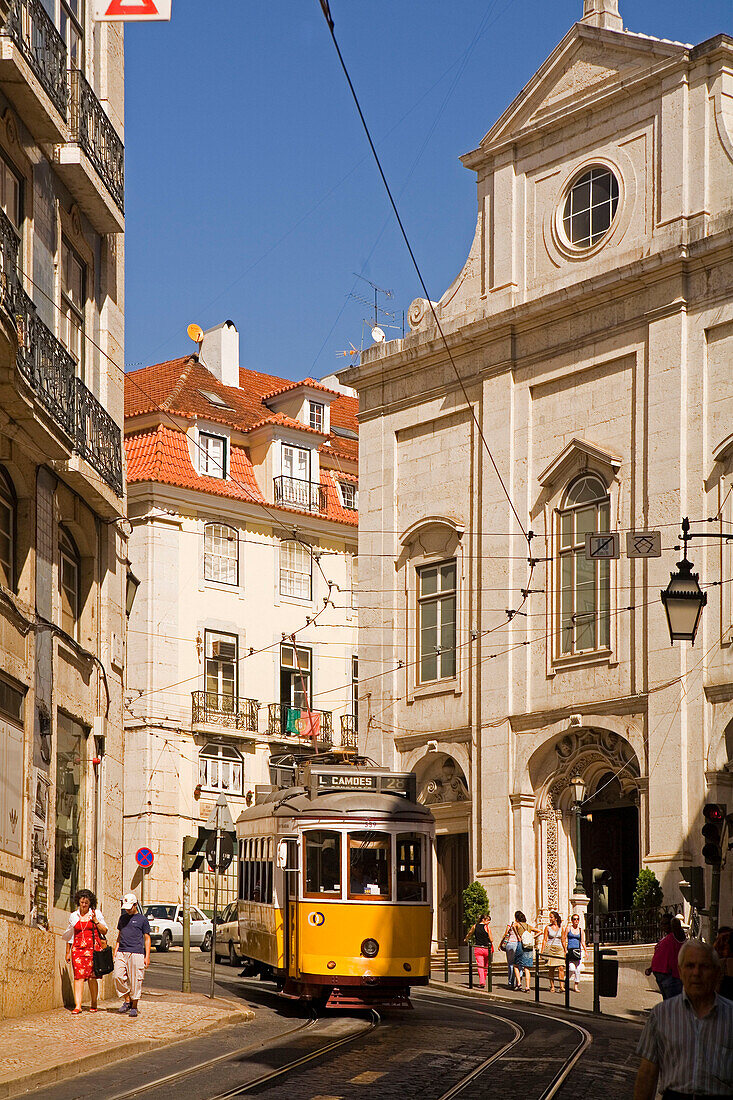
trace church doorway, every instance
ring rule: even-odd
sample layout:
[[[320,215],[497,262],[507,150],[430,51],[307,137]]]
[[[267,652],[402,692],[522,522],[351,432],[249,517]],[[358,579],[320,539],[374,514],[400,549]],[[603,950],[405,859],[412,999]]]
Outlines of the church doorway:
[[[592,872],[594,868],[602,868],[611,872],[611,880],[608,886],[608,898],[609,912],[631,909],[634,890],[640,867],[639,811],[629,792],[624,793],[613,773],[604,773],[596,783],[596,792],[584,805],[584,816],[581,822],[581,861],[586,895],[592,898]]]
[[[465,933],[463,922],[462,893],[469,883],[469,840],[467,832],[458,834],[440,835],[436,836],[438,918],[437,927],[437,936],[440,943],[447,937],[449,947],[455,948],[462,944]]]

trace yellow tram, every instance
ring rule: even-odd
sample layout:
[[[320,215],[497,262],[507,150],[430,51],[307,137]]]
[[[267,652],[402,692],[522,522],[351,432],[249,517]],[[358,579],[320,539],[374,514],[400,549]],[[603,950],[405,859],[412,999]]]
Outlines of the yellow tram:
[[[378,767],[341,763],[337,757],[312,757],[271,763],[275,785],[258,789],[255,805],[243,812],[236,823],[239,846],[239,891],[238,916],[241,956],[275,979],[284,995],[340,1007],[409,1006],[409,987],[429,980],[432,915],[430,873],[434,823],[430,810],[417,803],[414,773],[397,774]]]

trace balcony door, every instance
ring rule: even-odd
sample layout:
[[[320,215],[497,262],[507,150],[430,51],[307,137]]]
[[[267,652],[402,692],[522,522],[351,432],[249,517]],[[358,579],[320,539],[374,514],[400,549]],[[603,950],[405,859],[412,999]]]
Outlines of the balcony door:
[[[205,635],[205,686],[207,694],[207,709],[229,714],[236,712],[238,691],[237,681],[238,663],[238,640],[236,635],[206,630]]]
[[[283,444],[282,451],[282,474],[287,477],[306,482],[310,481],[310,449]]]
[[[311,650],[304,647],[297,647],[297,655],[293,646],[282,644],[281,649],[280,692],[280,701],[284,708],[307,710],[311,693]]]

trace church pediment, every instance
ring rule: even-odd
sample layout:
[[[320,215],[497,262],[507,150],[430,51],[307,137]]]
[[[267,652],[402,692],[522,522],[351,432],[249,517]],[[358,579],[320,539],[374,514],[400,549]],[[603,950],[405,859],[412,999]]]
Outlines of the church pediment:
[[[684,54],[688,48],[682,44],[653,39],[645,36],[613,31],[577,23],[573,27],[484,138],[477,149],[461,158],[466,167],[474,168],[492,151],[551,118],[558,111],[566,111],[571,106],[576,107],[586,99],[591,100],[600,93],[623,87],[635,79],[648,75],[671,59]]]

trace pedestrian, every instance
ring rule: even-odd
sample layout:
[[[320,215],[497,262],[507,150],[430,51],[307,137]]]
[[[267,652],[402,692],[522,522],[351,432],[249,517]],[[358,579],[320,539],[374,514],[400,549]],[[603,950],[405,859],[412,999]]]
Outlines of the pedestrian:
[[[733,931],[727,925],[719,930],[714,947],[721,961],[722,977],[720,986],[718,991],[721,996],[729,1000],[733,1000]]]
[[[150,961],[151,942],[150,925],[147,918],[140,910],[135,893],[126,893],[122,899],[121,904],[122,910],[118,924],[117,940],[113,951],[115,963],[114,971],[115,985],[118,993],[124,1000],[118,1012],[128,1014],[131,1019],[138,1016],[138,1003],[140,998],[145,970],[149,965]]]
[[[74,978],[74,993],[75,1005],[71,1015],[80,1015],[82,1008],[84,981],[88,982],[90,995],[90,1012],[97,1012],[98,982],[93,969],[93,952],[107,945],[102,941],[108,929],[101,911],[97,907],[97,899],[93,892],[87,889],[81,889],[75,895],[74,902],[78,908],[70,915],[67,928],[63,935],[66,945],[66,962],[71,962]]]
[[[567,979],[569,984],[572,975],[573,983],[574,992],[579,992],[579,983],[582,971],[586,948],[584,931],[580,922],[580,914],[573,913],[564,933],[564,941],[567,969]]]
[[[504,934],[500,943],[500,949],[506,953],[506,957],[508,970],[508,987],[511,991],[517,988],[514,970],[514,961],[516,949],[519,942],[511,921],[507,926]]]
[[[525,914],[519,910],[515,912],[514,921],[512,925],[518,940],[513,963],[517,989],[530,993],[530,974],[534,961],[534,936],[539,930],[528,923]],[[527,979],[522,987],[522,976]]]
[[[713,1097],[730,1097],[733,1093],[733,1004],[716,993],[721,974],[720,961],[714,949],[700,940],[691,939],[682,944],[677,961],[683,988],[682,995],[665,999],[652,1009],[637,1047],[641,1060],[635,1083],[634,1100],[653,1100],[659,1087],[664,1100],[709,1100]]]
[[[558,992],[563,993],[565,976],[564,969],[564,962],[565,950],[563,942],[563,934],[562,919],[557,911],[550,910],[549,924],[544,929],[541,952],[544,961],[548,968],[550,988],[550,992],[555,992],[555,980],[559,987]]]
[[[476,961],[480,988],[486,988],[488,970],[491,965],[494,948],[492,932],[490,926],[490,914],[484,913],[469,930],[466,939],[467,943],[473,935],[474,941],[474,956]]]
[[[678,955],[686,937],[679,918],[665,914],[662,918],[662,930],[664,934],[661,940],[657,943],[650,966],[644,971],[647,976],[653,974],[663,998],[667,999],[678,995],[683,991],[678,966]]]

